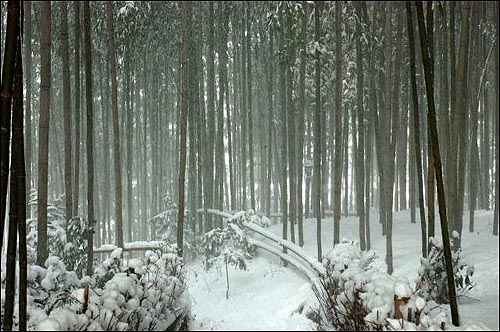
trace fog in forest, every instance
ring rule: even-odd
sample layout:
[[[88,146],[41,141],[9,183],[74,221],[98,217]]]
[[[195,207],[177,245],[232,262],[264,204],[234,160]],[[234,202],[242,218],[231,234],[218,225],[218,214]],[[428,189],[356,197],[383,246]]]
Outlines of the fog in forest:
[[[491,1],[1,1],[1,146],[0,150],[1,256],[1,330],[374,330],[499,329],[499,287],[498,196],[499,180],[499,4]]]

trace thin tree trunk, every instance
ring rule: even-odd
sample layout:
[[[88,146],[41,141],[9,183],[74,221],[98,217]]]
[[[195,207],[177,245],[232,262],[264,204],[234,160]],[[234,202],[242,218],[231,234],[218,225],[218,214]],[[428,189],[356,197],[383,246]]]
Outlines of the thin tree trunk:
[[[200,111],[198,117],[199,140],[200,148],[198,159],[199,169],[198,168],[199,176],[199,180],[201,196],[198,204],[203,204],[204,212],[203,218],[200,217],[199,222],[199,234],[204,234],[207,230],[207,214],[208,216],[207,207],[208,209],[206,191],[208,179],[206,177],[206,164],[207,160],[205,155],[208,145],[207,140],[206,117],[206,109],[204,99],[205,94],[204,85],[203,56],[202,58],[203,46],[203,38],[200,38],[198,49],[199,54],[198,59],[198,67],[200,71],[199,88],[199,93]],[[200,27],[197,27],[198,32],[202,30],[202,21],[199,21]]]
[[[197,135],[196,139],[197,161],[198,168],[197,169],[197,190],[198,194],[197,199],[197,208],[204,205],[204,186],[203,169],[204,163],[203,156],[203,152],[205,148],[206,130],[204,97],[203,64],[202,54],[203,46],[203,41],[201,37],[196,44],[196,57],[194,65],[199,75],[196,80],[195,95],[195,100],[198,106],[198,111],[196,115],[196,125]],[[198,227],[198,234],[204,234],[203,227],[203,220],[202,216],[197,215]],[[201,25],[201,21],[195,23],[195,34],[201,34],[202,29]],[[231,153],[229,153],[229,158],[231,158]]]
[[[456,1],[450,1],[450,31],[449,46],[450,68],[450,123],[449,127],[448,156],[446,163],[446,184],[448,203],[448,213],[451,217],[449,225],[449,231],[453,229],[455,213],[454,207],[456,199],[456,177],[457,157],[458,149],[455,134],[456,130],[455,126],[457,121],[456,116],[456,112],[452,112],[451,110],[456,110],[456,83],[457,85],[456,68],[455,29],[455,13]]]
[[[290,189],[289,194],[289,210],[290,238],[293,244],[295,242],[296,205],[297,198],[296,180],[295,141],[296,129],[295,122],[295,111],[292,98],[293,80],[292,66],[294,62],[294,54],[295,52],[292,40],[295,39],[292,32],[292,19],[288,13],[287,15],[287,38],[288,42],[287,49],[287,60],[286,75],[287,81],[286,88],[287,98],[286,96],[287,104],[287,108],[288,146],[289,185]],[[284,181],[286,181],[286,177],[284,177]]]
[[[21,185],[20,181],[24,181],[23,134],[23,94],[21,45],[20,12],[19,2],[15,2],[10,9],[9,15],[11,19],[15,15],[17,23],[14,30],[16,44],[14,45],[15,49],[15,65],[12,78],[13,84],[11,99],[13,103],[12,126],[11,165],[10,169],[9,218],[8,238],[6,264],[6,274],[4,314],[3,321],[3,327],[5,331],[12,331],[16,286],[16,265],[17,233],[18,227],[21,223],[25,224],[25,208],[26,204],[25,200],[21,201],[23,193],[19,191]],[[25,321],[20,323],[26,326],[26,265],[24,260],[24,266],[20,266],[24,275],[24,287],[22,301],[21,300],[21,289],[19,293],[20,300],[19,307],[19,314],[24,316]],[[24,242],[24,255],[26,252],[26,242]],[[21,214],[24,209],[24,215]]]
[[[85,58],[85,74],[86,98],[87,120],[87,187],[87,199],[88,203],[87,208],[88,227],[87,258],[87,275],[92,276],[93,272],[93,231],[95,222],[94,211],[94,171],[93,148],[93,91],[92,70],[91,37],[90,22],[91,18],[90,3],[89,1],[84,1],[84,36]]]
[[[470,2],[464,2],[462,6],[460,36],[460,41],[458,53],[456,92],[456,112],[452,112],[457,114],[452,121],[454,124],[454,137],[453,141],[456,146],[454,152],[451,153],[450,161],[453,160],[452,168],[453,172],[451,180],[453,187],[448,186],[448,192],[450,192],[450,201],[453,224],[452,229],[456,231],[460,234],[462,233],[464,190],[464,183],[466,164],[466,156],[468,136],[467,116],[468,102],[468,85],[469,49],[469,28]],[[454,244],[455,248],[460,248],[460,238]]]
[[[147,83],[148,83],[147,68],[147,62],[144,58],[143,67],[143,72],[142,87],[144,91],[142,103],[143,110],[142,129],[142,155],[143,161],[142,163],[143,167],[141,168],[142,174],[142,197],[143,201],[142,208],[142,220],[148,220],[148,201],[149,199],[147,181],[147,131],[148,111],[147,98],[149,97]],[[145,241],[147,238],[147,228],[143,226],[142,231],[142,237]]]
[[[219,58],[219,109],[217,113],[217,134],[216,141],[217,139],[216,150],[216,174],[218,175],[216,181],[218,196],[216,196],[217,202],[216,207],[223,211],[224,194],[225,164],[224,141],[223,139],[224,135],[224,123],[223,119],[224,109],[224,98],[227,98],[226,88],[227,74],[227,69],[226,65],[227,61],[227,33],[229,16],[226,8],[224,8],[221,13],[221,32],[222,34],[220,43]],[[222,218],[220,221],[220,225],[222,225]]]
[[[432,237],[434,236],[435,214],[434,204],[435,200],[435,187],[436,189],[435,181],[434,160],[432,143],[430,136],[430,127],[427,121],[427,127],[428,161],[427,165],[428,169],[427,183],[428,181],[427,190],[428,222],[429,225],[428,230],[428,238]],[[433,18],[432,1],[427,1],[427,15],[426,19],[427,23],[426,30],[427,28],[427,34],[429,50],[428,50],[430,58],[430,75],[432,81],[434,82],[433,45],[433,25],[434,21]]]
[[[342,151],[342,116],[342,59],[343,59],[341,30],[342,24],[342,2],[335,2],[336,24],[335,34],[337,42],[336,49],[336,56],[335,65],[336,63],[335,96],[334,111],[336,115],[335,120],[335,146],[334,159],[332,171],[332,175],[333,183],[332,187],[333,191],[332,193],[334,217],[333,240],[333,245],[340,243],[340,229],[341,207]]]
[[[313,209],[311,205],[312,197],[311,197],[314,190],[312,187],[312,176],[313,178],[312,171],[313,165],[311,165],[312,159],[313,159],[312,154],[313,142],[312,133],[313,119],[310,119],[314,116],[308,116],[306,112],[307,131],[306,154],[306,158],[307,164],[305,168],[305,213],[306,218],[312,216],[311,210]]]
[[[228,141],[228,147],[229,169],[229,178],[230,200],[230,209],[235,211],[236,207],[236,190],[234,168],[234,157],[233,150],[234,150],[232,138],[234,134],[231,129],[231,111],[229,107],[229,98],[227,98],[226,117],[226,121]],[[233,104],[235,103],[234,79],[232,79],[232,88],[233,110],[237,107]],[[232,68],[232,75],[236,74],[235,73],[234,64],[234,59],[233,57]],[[229,85],[226,90],[229,95]],[[226,85],[228,85],[228,79],[226,79]],[[234,37],[234,31],[233,34]]]
[[[101,127],[103,139],[102,149],[101,153],[103,157],[101,167],[103,168],[104,182],[104,188],[110,188],[109,169],[108,163],[109,151],[109,128],[108,95],[108,70],[104,71],[102,69],[102,61],[98,58],[97,64],[99,75],[99,85],[101,104],[101,112],[103,121],[101,123]],[[102,243],[111,243],[111,232],[108,232],[107,227],[109,224],[109,190],[104,190],[101,192],[102,208],[101,222],[102,239]],[[105,79],[103,83],[103,75],[106,74]],[[107,235],[109,235],[109,242],[107,240]],[[107,93],[103,93],[105,89]],[[106,88],[103,88],[105,84]]]
[[[242,205],[241,209],[246,210],[247,206],[247,136],[247,99],[247,90],[246,49],[246,40],[245,36],[246,24],[244,13],[241,13],[242,17],[241,19],[242,23],[241,28],[241,81],[242,101],[241,118],[241,137],[240,141],[241,149],[241,157],[240,161],[241,173],[241,184],[240,184],[242,191]]]
[[[118,112],[117,89],[117,72],[114,30],[114,23],[112,7],[112,1],[107,1],[107,19],[108,41],[108,55],[110,63],[112,95],[112,111],[113,133],[114,166],[115,184],[115,223],[116,245],[122,249],[124,244],[123,237],[122,204],[122,192],[121,159],[120,143],[119,124]]]
[[[50,120],[51,78],[51,2],[43,2],[41,5],[41,15],[40,19],[41,39],[40,45],[41,59],[40,108],[39,131],[38,181],[38,199],[37,206],[38,210],[37,217],[38,222],[37,251],[37,265],[44,266],[45,261],[48,257],[47,218],[48,171],[49,125]]]
[[[370,197],[374,197],[372,186],[373,186],[372,175],[373,162],[373,138],[375,134],[377,113],[377,103],[375,89],[375,45],[374,41],[370,41],[369,76],[370,106],[371,110],[369,115],[367,118],[367,127],[368,129],[366,139],[366,179],[365,186],[366,200],[365,204],[366,212],[365,214],[366,218],[365,224],[366,230],[366,250],[371,250],[370,217]],[[375,19],[377,10],[377,6],[375,3],[371,21],[371,33],[373,34],[375,30]],[[364,3],[364,9],[366,9],[366,3]]]
[[[60,33],[61,41],[62,66],[63,86],[63,104],[64,126],[64,142],[65,140],[64,151],[65,159],[64,174],[66,207],[65,214],[66,220],[69,225],[69,221],[73,216],[73,200],[72,196],[73,192],[72,183],[72,160],[71,109],[71,94],[69,49],[68,42],[68,6],[67,1],[60,1],[61,21],[61,29]]]
[[[422,5],[422,2],[417,1],[416,4],[421,47],[425,78],[425,82],[428,108],[428,121],[430,129],[429,133],[432,141],[432,150],[431,152],[434,156],[434,162],[437,182],[438,202],[441,225],[442,237],[446,270],[448,287],[448,291],[452,316],[452,322],[454,326],[459,326],[459,316],[456,298],[455,280],[453,271],[452,260],[448,230],[446,208],[446,204],[443,181],[441,160],[440,156],[436,120],[436,116],[434,102],[434,96],[431,65],[431,58],[429,53],[428,42],[425,30]]]
[[[489,176],[490,168],[490,152],[491,146],[489,143],[490,139],[490,122],[491,117],[490,113],[491,108],[490,103],[490,91],[491,87],[489,85],[484,87],[483,104],[481,108],[483,110],[482,115],[482,123],[481,148],[482,180],[480,181],[481,185],[481,208],[488,210],[490,209],[490,174]],[[482,25],[486,24],[487,16],[487,7],[490,3],[482,2]],[[487,48],[487,34],[482,35],[483,54],[486,54]],[[494,42],[498,44],[498,34]]]
[[[19,320],[19,331],[25,331],[27,326],[27,262],[26,217],[27,206],[26,193],[26,170],[23,128],[23,70],[21,50],[22,31],[21,30],[17,45],[16,64],[14,76],[14,89],[13,108],[12,131],[12,166],[16,171],[17,178],[11,173],[11,183],[15,183],[17,190],[15,199],[11,198],[11,202],[17,205],[17,225],[19,241],[19,300],[18,304]],[[13,187],[11,186],[11,192]]]
[[[304,245],[303,224],[304,215],[303,198],[302,199],[303,194],[304,161],[304,141],[306,117],[305,85],[306,67],[306,46],[307,24],[309,16],[309,5],[304,2],[304,13],[301,19],[302,27],[301,25],[300,46],[299,88],[299,92],[299,113],[297,121],[297,154],[296,158],[297,162],[297,211],[298,233],[298,240],[300,248]]]
[[[363,61],[362,56],[361,35],[363,34],[361,20],[362,15],[361,2],[357,7],[358,15],[359,19],[357,23],[356,54],[356,63],[357,79],[356,83],[357,99],[357,117],[358,135],[357,142],[358,140],[356,163],[356,205],[359,222],[358,228],[360,245],[361,250],[366,250],[366,236],[364,196],[365,167],[364,152],[364,92]]]
[[[427,233],[425,215],[425,210],[423,192],[423,183],[421,159],[420,136],[420,125],[417,90],[415,64],[415,41],[413,27],[414,27],[413,20],[413,16],[410,2],[406,2],[407,16],[407,25],[410,50],[409,56],[410,58],[410,73],[412,97],[413,118],[414,130],[414,149],[417,174],[416,172],[418,187],[418,195],[420,216],[422,243],[422,256],[427,258]]]
[[[4,230],[6,211],[9,165],[9,148],[11,120],[11,112],[13,92],[13,79],[15,67],[16,45],[17,32],[20,20],[19,9],[19,1],[10,1],[8,5],[7,23],[2,73],[1,109],[0,116],[0,143],[1,147],[0,152],[0,209],[1,226],[0,231],[1,247],[3,247]],[[42,36],[46,37],[46,32],[44,28]]]
[[[133,89],[130,88],[131,82],[130,55],[128,52],[125,56],[126,78],[127,113],[126,126],[126,130],[127,134],[126,137],[127,181],[127,238],[129,242],[133,241],[133,235],[132,229],[133,219],[132,210],[133,212],[132,189],[133,165],[132,144],[134,135],[133,131],[132,116],[133,111],[132,108],[133,104],[130,97]]]
[[[32,9],[32,1],[24,1],[25,29],[24,45],[25,53],[25,61],[26,65],[25,74],[26,89],[25,114],[25,157],[26,161],[25,165],[26,175],[26,188],[27,192],[30,192],[32,185],[32,151],[33,147],[32,132],[32,108],[31,110],[32,102],[32,41],[31,43],[32,35],[32,17],[31,13]],[[31,219],[31,211],[30,207],[27,207],[27,217]]]
[[[188,18],[191,14],[191,2],[181,2],[181,103],[180,126],[179,166],[178,184],[178,209],[177,232],[177,245],[179,256],[183,257],[183,244],[185,201],[185,183],[186,161],[187,118],[188,108],[188,46],[189,44],[187,28],[188,30]]]
[[[320,96],[321,88],[321,72],[320,55],[317,49],[316,51],[315,56],[315,97],[316,105],[314,115],[314,178],[314,193],[313,197],[314,207],[314,212],[317,223],[317,258],[320,263],[322,260],[321,231],[321,137],[321,94]],[[320,42],[320,8],[321,2],[316,1],[314,4],[315,8],[314,16],[315,22],[315,41],[318,45]]]
[[[197,78],[196,68],[197,56],[195,48],[196,40],[192,28],[187,32],[189,41],[188,78],[188,123],[187,134],[189,139],[188,172],[188,194],[189,212],[193,213],[193,218],[194,234],[196,234],[196,210],[197,206],[196,187],[197,178],[196,169],[196,135],[197,137],[196,127],[197,123],[196,118],[196,114],[199,113],[199,109],[195,94],[196,94]],[[187,25],[191,27],[191,18],[189,15],[187,19],[188,20]]]
[[[248,153],[250,172],[249,170],[250,180],[250,190],[251,208],[255,211],[255,187],[254,164],[253,139],[253,129],[252,106],[252,75],[251,56],[252,58],[251,49],[251,20],[249,12],[250,12],[250,5],[251,4],[247,3],[246,10],[246,28],[247,32],[246,49],[244,52],[246,52],[247,66],[247,93],[246,97],[248,101],[247,103],[248,139],[249,148]]]
[[[470,117],[469,149],[467,151],[468,158],[466,157],[469,161],[467,179],[468,177],[468,198],[469,220],[469,232],[474,232],[474,212],[477,206],[478,186],[480,179],[478,175],[478,169],[479,165],[477,140],[478,136],[478,111],[476,105],[480,105],[480,94],[476,95],[472,93],[470,97],[469,107],[468,109]],[[469,88],[473,91],[480,85],[476,83],[479,81],[479,61],[474,59],[481,59],[482,57],[480,38],[481,37],[477,27],[479,24],[479,9],[477,5],[474,5],[472,10],[471,41],[472,45],[470,51],[469,58],[471,62],[471,66],[469,66]]]
[[[213,1],[209,1],[209,15],[208,34],[207,41],[208,45],[207,64],[207,122],[207,128],[208,138],[207,142],[208,144],[205,150],[205,173],[204,177],[205,181],[204,191],[205,201],[204,205],[206,225],[206,231],[212,230],[213,226],[212,217],[207,212],[207,208],[213,208],[214,172],[214,156],[215,126],[213,125],[215,121],[215,112],[214,108],[215,92],[214,85],[215,85],[214,62],[214,6]]]
[[[75,50],[74,59],[74,70],[75,80],[74,99],[75,103],[74,107],[75,125],[75,139],[73,144],[74,148],[74,182],[73,189],[74,187],[73,200],[73,209],[74,215],[78,215],[79,191],[80,154],[80,102],[80,98],[81,94],[80,87],[80,14],[80,5],[79,1],[74,1],[75,22],[74,27],[74,34],[75,42],[74,46]]]
[[[409,196],[410,218],[410,223],[416,223],[416,214],[417,202],[418,190],[416,172],[416,166],[417,158],[416,160],[415,135],[415,123],[413,113],[413,95],[409,95],[414,93],[412,89],[411,80],[412,80],[411,71],[409,76],[408,74],[408,107],[411,114],[409,117]],[[427,232],[426,230],[422,237],[423,241],[427,236]],[[414,59],[413,62],[414,65]]]
[[[281,116],[282,127],[281,134],[281,199],[282,221],[282,236],[283,240],[288,240],[288,191],[287,167],[288,147],[288,140],[287,136],[288,130],[287,122],[286,79],[287,74],[286,61],[281,61],[279,75],[280,88]],[[280,37],[279,41],[280,45],[280,51],[284,53],[287,48],[285,30],[284,28],[280,32]],[[282,11],[280,11],[279,16],[281,26],[285,27],[285,20],[284,15],[286,14]],[[286,248],[283,246],[283,252],[286,253]]]
[[[408,124],[408,113],[409,91],[406,76],[405,74],[402,80],[402,87],[405,86],[405,98],[404,103],[401,104],[400,137],[399,135],[398,149],[397,153],[398,153],[398,170],[399,196],[399,210],[407,210],[407,201],[406,197],[407,185],[407,162]],[[396,196],[398,193],[396,190]]]
[[[343,113],[342,132],[342,140],[341,147],[342,145],[341,160],[342,166],[341,177],[341,181],[343,181],[344,189],[344,193],[342,203],[343,208],[340,210],[344,212],[344,217],[348,217],[349,189],[349,156],[348,152],[349,130],[349,111],[347,107],[343,108],[344,114]],[[338,82],[342,87],[343,83],[342,78]],[[340,223],[339,225],[339,232],[340,230]],[[343,60],[341,57],[341,61]]]
[[[270,28],[269,35],[269,57],[266,63],[268,63],[268,101],[269,105],[268,122],[268,150],[267,157],[268,161],[267,168],[267,185],[266,192],[267,190],[266,203],[266,214],[269,216],[271,212],[271,195],[273,180],[272,172],[273,170],[273,161],[272,163],[273,155],[272,151],[273,149],[273,129],[274,125],[273,123],[274,119],[273,102],[273,82],[274,78],[273,71],[274,49],[274,32],[272,28]]]

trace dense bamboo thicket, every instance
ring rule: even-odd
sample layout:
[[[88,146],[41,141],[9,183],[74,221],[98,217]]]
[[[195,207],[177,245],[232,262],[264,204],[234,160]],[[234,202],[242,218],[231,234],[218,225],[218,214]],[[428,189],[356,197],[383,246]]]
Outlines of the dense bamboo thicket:
[[[451,253],[461,248],[460,236],[450,244],[455,235],[475,231],[475,211],[494,209],[491,234],[498,236],[498,185],[499,90],[498,1],[343,2],[301,1],[242,2],[230,1],[175,2],[131,1],[2,1],[1,20],[2,87],[1,106],[1,189],[2,252],[7,256],[7,296],[13,297],[17,247],[22,282],[26,282],[26,218],[37,219],[36,262],[42,266],[49,256],[51,214],[57,206],[63,209],[67,236],[70,223],[80,216],[87,223],[87,275],[93,275],[93,249],[106,244],[161,240],[160,228],[152,220],[165,210],[177,210],[177,245],[181,257],[185,247],[210,230],[223,226],[223,219],[207,212],[210,208],[225,211],[253,210],[282,224],[282,238],[304,246],[304,224],[316,221],[317,260],[323,259],[321,235],[328,232],[329,246],[342,243],[341,232],[344,217],[356,215],[359,246],[364,251],[373,247],[370,223],[382,222],[387,272],[392,275],[394,254],[393,213],[410,209],[410,223],[420,223],[421,255],[427,257],[429,238],[439,235],[443,240],[447,269],[451,271]],[[448,274],[454,324],[458,321],[452,275]],[[10,328],[13,307],[5,305],[5,329]],[[322,227],[322,220],[333,216],[333,230]]]

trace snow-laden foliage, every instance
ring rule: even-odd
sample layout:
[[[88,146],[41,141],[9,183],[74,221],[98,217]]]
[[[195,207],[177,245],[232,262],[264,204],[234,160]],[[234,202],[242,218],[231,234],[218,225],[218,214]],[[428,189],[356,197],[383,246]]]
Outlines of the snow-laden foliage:
[[[429,243],[430,247],[430,251],[427,258],[421,258],[421,265],[418,274],[417,286],[418,292],[421,296],[427,299],[431,299],[439,303],[449,303],[448,285],[444,257],[444,253],[442,243],[431,237]],[[462,255],[462,250],[460,247],[457,251],[452,251],[452,263],[456,289],[457,291],[457,296],[463,295],[470,291],[475,286],[475,282],[473,281],[474,267],[471,263],[464,259]]]
[[[67,242],[66,235],[66,223],[64,215],[64,202],[62,196],[52,202],[48,202],[47,207],[47,232],[48,238],[49,254],[56,255],[61,255],[64,251]],[[38,232],[37,218],[27,219],[27,255],[28,263],[34,263],[36,260],[37,236]],[[33,189],[30,194],[30,198],[28,204],[30,208],[36,211],[37,201],[37,192]]]
[[[227,227],[221,228],[216,228],[204,234],[201,238],[200,249],[203,253],[205,261],[204,261],[206,270],[224,263],[226,274],[226,282],[227,286],[226,293],[226,300],[229,296],[229,278],[228,265],[232,265],[241,270],[247,270],[247,260],[251,259],[255,253],[255,246],[250,243],[246,233],[240,227],[237,222],[239,219],[232,219],[228,221]]]
[[[118,248],[112,252],[108,258],[104,260],[102,264],[96,267],[94,277],[95,282],[97,288],[103,288],[107,282],[113,278],[116,274],[121,272],[124,268],[123,266],[122,249]]]
[[[74,271],[81,276],[87,264],[87,258],[86,254],[87,248],[87,231],[88,227],[86,219],[78,217],[71,219],[67,224],[63,218],[49,217],[48,224],[48,235],[49,255],[58,255],[64,262],[67,266],[67,270]],[[28,264],[34,264],[36,260],[37,236],[38,228],[36,219],[28,219],[27,222],[28,233],[27,238],[27,248]]]
[[[178,211],[177,206],[171,197],[167,195],[163,199],[164,202],[163,211],[147,221],[151,226],[156,229],[163,242],[173,245],[177,243],[177,229]],[[184,257],[188,259],[196,255],[196,250],[194,244],[197,239],[194,230],[194,223],[196,222],[194,214],[187,210],[185,211],[184,230]]]
[[[182,260],[176,253],[173,247],[165,246],[162,251],[147,251],[143,259],[132,259],[126,264],[126,268],[112,277],[105,285],[102,292],[101,301],[97,302],[100,312],[96,321],[104,330],[108,325],[113,330],[167,330],[185,328],[189,318],[190,302],[185,280],[185,271],[182,264]]]
[[[50,322],[59,327],[56,329],[61,329],[67,327],[67,322],[55,324],[58,316],[62,320],[68,321],[70,315],[64,314],[70,306],[79,301],[72,296],[72,292],[80,287],[80,281],[75,272],[66,270],[66,265],[56,256],[50,256],[45,263],[45,268],[35,265],[29,265],[28,270],[28,329],[49,329]],[[54,318],[48,318],[51,314]]]
[[[161,250],[147,251],[143,258],[123,261],[121,249],[115,250],[103,264],[97,267],[93,277],[78,278],[75,272],[66,270],[66,266],[58,257],[50,256],[47,260],[44,268],[35,265],[29,266],[28,309],[28,329],[33,330],[174,330],[185,329],[190,318],[190,300],[186,285],[185,272],[182,260],[178,255],[175,247],[164,244]]]
[[[68,237],[64,249],[64,261],[67,265],[69,270],[75,271],[78,276],[82,276],[87,264],[87,254],[88,224],[86,219],[79,217],[75,217],[68,222]]]
[[[244,223],[253,223],[258,225],[262,227],[269,227],[270,225],[270,219],[267,217],[263,215],[259,215],[252,209],[248,209],[250,210],[237,212],[229,221],[238,225],[241,227]]]
[[[408,280],[395,278],[380,270],[373,264],[377,257],[373,251],[364,252],[359,249],[357,245],[351,242],[345,242],[335,246],[325,257],[323,263],[325,270],[319,281],[319,286],[314,285],[313,289],[319,303],[314,319],[318,322],[318,328],[322,330],[327,329],[356,331],[369,330],[405,329],[424,330],[438,328],[446,317],[446,312],[440,310],[439,306],[433,301],[427,302],[410,288]]]
[[[222,262],[230,264],[241,269],[246,269],[247,264],[247,260],[252,258],[255,253],[255,248],[248,240],[247,234],[234,222],[229,222],[225,228],[216,228],[204,234],[201,238],[201,242],[200,247],[205,259],[205,266],[207,270],[213,266],[218,262]]]

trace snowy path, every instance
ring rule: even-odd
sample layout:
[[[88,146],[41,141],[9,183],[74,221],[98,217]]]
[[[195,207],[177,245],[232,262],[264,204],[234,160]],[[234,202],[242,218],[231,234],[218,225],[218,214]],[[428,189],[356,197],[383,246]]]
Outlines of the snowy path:
[[[226,291],[225,269],[213,270],[206,273],[201,266],[201,263],[194,262],[188,265],[189,290],[192,297],[194,321],[192,329],[197,330],[310,330],[312,326],[311,321],[306,318],[304,314],[299,314],[297,310],[304,301],[313,297],[309,281],[298,271],[293,271],[289,268],[282,267],[278,258],[260,251],[257,257],[250,262],[247,271],[240,271],[230,267],[229,274],[230,291],[228,301],[225,297]]]
[[[190,291],[192,297],[194,321],[192,329],[203,330],[308,330],[314,327],[311,321],[297,311],[301,304],[314,305],[315,301],[308,281],[301,272],[282,267],[278,258],[263,251],[258,251],[258,256],[250,262],[248,271],[242,271],[231,268],[229,272],[230,284],[229,300],[225,300],[226,284],[224,269],[205,272],[200,262],[193,262],[187,265]],[[475,265],[475,279],[477,286],[465,297],[460,298],[459,303],[462,324],[482,323],[491,329],[499,329],[499,248],[498,237],[491,236],[493,211],[476,211],[476,232],[468,233],[468,213],[464,218],[464,231],[462,243],[465,257],[472,260]],[[406,276],[411,282],[415,281],[420,264],[420,224],[410,224],[409,211],[394,213],[393,242],[395,276]],[[379,256],[378,264],[385,267],[385,238],[381,236],[381,229],[376,211],[372,211],[370,224],[372,229],[372,248]],[[305,250],[315,258],[316,252],[316,220],[308,219],[304,221]],[[358,236],[356,217],[348,217],[341,220],[341,238],[357,240]],[[332,218],[323,219],[323,229],[322,240],[324,253],[331,249],[333,226]],[[267,230],[281,236],[281,225],[274,225]],[[441,238],[438,224],[436,230],[437,238]],[[437,215],[436,222],[440,221]]]

